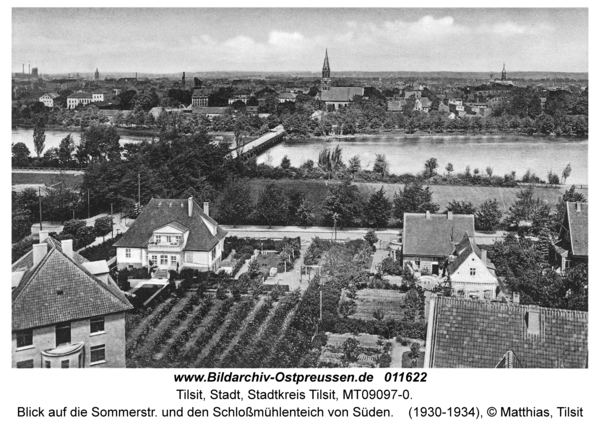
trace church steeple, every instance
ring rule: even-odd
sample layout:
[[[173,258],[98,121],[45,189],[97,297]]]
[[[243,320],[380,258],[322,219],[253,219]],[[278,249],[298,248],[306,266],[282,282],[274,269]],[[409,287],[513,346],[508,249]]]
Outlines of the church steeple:
[[[322,91],[327,90],[329,90],[331,85],[330,76],[330,69],[327,48],[326,50],[325,58],[324,60],[322,72],[322,81],[321,79],[322,87]]]
[[[501,76],[501,80],[503,81],[507,80],[505,65],[505,63],[503,63],[503,68]]]
[[[100,78],[100,77],[99,73],[98,68],[97,68],[94,74],[94,78],[95,80],[99,80]]]
[[[326,51],[323,67],[322,72],[322,78],[330,78],[330,68],[329,64],[327,48]]]

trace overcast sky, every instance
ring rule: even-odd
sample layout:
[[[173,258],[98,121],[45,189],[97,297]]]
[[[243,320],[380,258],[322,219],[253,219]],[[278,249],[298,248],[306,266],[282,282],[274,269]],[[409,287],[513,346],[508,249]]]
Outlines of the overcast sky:
[[[503,61],[509,71],[547,71],[588,72],[588,9],[190,9],[13,9],[13,46],[12,71],[20,71],[22,63],[39,67],[41,73],[92,72],[98,67],[101,73],[126,72],[169,73],[184,71],[320,71],[325,49],[329,49],[331,71],[501,71]]]

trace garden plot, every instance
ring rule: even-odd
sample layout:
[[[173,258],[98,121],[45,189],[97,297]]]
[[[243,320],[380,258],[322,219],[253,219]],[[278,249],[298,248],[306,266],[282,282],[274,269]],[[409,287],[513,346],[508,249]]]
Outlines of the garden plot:
[[[384,314],[386,318],[392,318],[398,320],[402,320],[403,313],[405,293],[401,293],[395,290],[371,289],[364,289],[357,291],[356,306],[356,312],[350,318],[369,320],[374,320],[373,314],[376,309],[380,309]]]

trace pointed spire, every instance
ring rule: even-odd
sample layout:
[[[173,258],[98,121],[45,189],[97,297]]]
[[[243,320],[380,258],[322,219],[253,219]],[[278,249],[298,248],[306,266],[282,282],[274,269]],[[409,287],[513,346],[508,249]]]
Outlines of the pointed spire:
[[[326,53],[323,66],[323,71],[330,71],[330,69],[328,57],[328,52],[326,48]]]

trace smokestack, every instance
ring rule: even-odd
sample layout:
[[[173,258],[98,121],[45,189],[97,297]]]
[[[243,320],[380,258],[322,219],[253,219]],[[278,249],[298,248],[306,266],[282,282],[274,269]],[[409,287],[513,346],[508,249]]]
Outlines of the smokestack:
[[[485,266],[486,264],[487,266],[487,250],[483,249],[481,251],[481,259]]]
[[[61,242],[62,252],[70,258],[73,258],[73,242],[72,238],[67,240],[62,240]]]
[[[188,216],[191,217],[192,217],[193,209],[193,197],[189,197],[188,200]]]
[[[453,220],[453,215],[452,211],[448,211],[447,216],[448,220]]]
[[[42,243],[44,244],[34,244],[33,247],[33,267],[37,266],[46,255],[48,250],[47,243]]]
[[[28,66],[29,74],[31,74],[31,66],[29,62]]]
[[[205,215],[209,216],[209,202],[204,202],[203,205],[203,210]]]
[[[431,218],[431,214],[430,211],[427,210],[426,213],[426,219],[430,219]]]
[[[22,65],[22,74],[25,74],[24,69],[24,62]]]
[[[49,232],[47,231],[40,231],[39,234],[39,243],[43,243],[48,237],[49,236]]]

